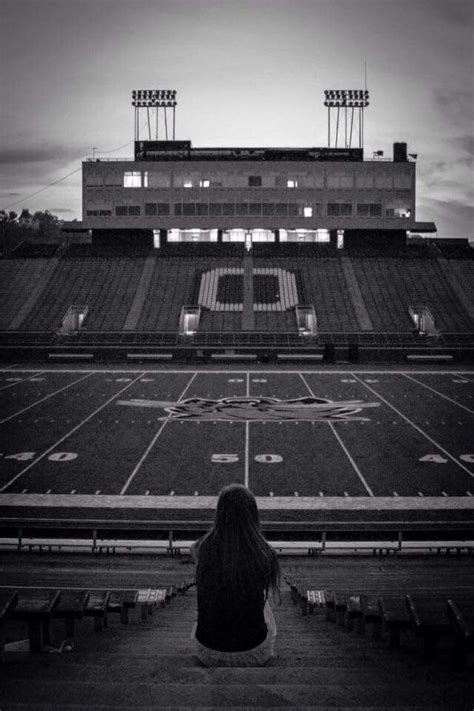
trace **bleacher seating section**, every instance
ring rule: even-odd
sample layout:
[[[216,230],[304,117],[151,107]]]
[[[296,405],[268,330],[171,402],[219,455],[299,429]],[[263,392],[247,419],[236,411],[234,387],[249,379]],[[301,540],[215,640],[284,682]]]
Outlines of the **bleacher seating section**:
[[[48,270],[50,262],[46,259],[36,259],[32,260],[24,259],[5,260],[0,260],[0,329],[8,329],[11,322],[20,309],[24,302],[26,297],[30,292],[33,284]]]
[[[415,304],[427,305],[433,315],[437,329],[441,331],[456,331],[461,332],[473,330],[473,324],[456,297],[444,275],[442,269],[437,260],[383,259],[378,258],[366,259],[351,258],[366,306],[373,324],[375,331],[411,331],[414,325],[408,314],[408,306]]]
[[[82,303],[88,306],[88,315],[84,327],[88,330],[120,330],[123,326],[135,294],[144,263],[143,259],[108,258],[90,258],[60,260],[48,283],[40,301],[32,310],[22,327],[27,330],[55,330],[61,327],[63,318],[71,304]]]
[[[439,332],[473,333],[474,323],[452,287],[440,260],[402,257],[370,257],[351,256],[350,260],[374,332],[394,332],[410,334],[415,327],[408,313],[408,306],[423,305],[429,307]],[[68,251],[58,262],[45,287],[19,328],[28,331],[57,331],[71,303],[88,305],[88,314],[82,327],[84,331],[122,331],[146,263],[144,257],[90,256]],[[361,331],[354,308],[353,295],[345,277],[341,259],[337,257],[254,257],[254,303],[260,303],[263,297],[272,299],[271,275],[285,270],[295,275],[299,303],[314,304],[319,333],[356,333]],[[219,258],[202,256],[162,257],[154,257],[154,268],[137,324],[137,330],[143,332],[177,332],[181,306],[197,304],[202,274],[213,269],[242,269],[242,257]],[[0,259],[0,330],[8,329],[34,283],[47,271],[48,259]],[[297,332],[293,309],[281,311],[276,303],[267,310],[255,309],[255,330],[261,332]],[[225,310],[221,312],[203,308],[200,326],[202,332],[240,331],[242,327],[242,312]],[[466,294],[466,300],[474,299],[474,283],[471,259],[450,259],[449,263]],[[75,245],[78,249],[86,248],[91,253],[92,245]]]
[[[448,639],[448,653],[454,667],[463,669],[467,666],[469,656],[474,650],[474,594],[462,591],[445,594],[436,591],[410,594],[403,594],[399,591],[386,589],[378,592],[362,593],[344,590],[316,589],[309,584],[288,577],[286,581],[290,588],[293,603],[300,606],[303,616],[313,613],[317,610],[324,610],[327,619],[351,630],[356,629],[361,635],[370,628],[374,639],[381,640],[385,637],[390,648],[400,648],[401,636],[412,635],[412,641],[418,639],[422,641],[423,653],[426,658],[434,657],[438,646],[443,640]]]

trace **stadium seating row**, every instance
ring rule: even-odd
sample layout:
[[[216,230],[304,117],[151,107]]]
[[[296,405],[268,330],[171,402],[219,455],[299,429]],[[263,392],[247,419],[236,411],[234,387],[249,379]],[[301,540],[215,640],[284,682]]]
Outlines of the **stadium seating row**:
[[[400,646],[402,633],[410,633],[422,641],[424,657],[429,658],[434,657],[438,641],[448,637],[452,642],[451,658],[454,665],[461,669],[466,666],[468,655],[474,651],[474,594],[457,594],[448,598],[436,592],[420,594],[357,594],[333,590],[318,590],[296,580],[286,578],[294,605],[299,605],[303,615],[313,614],[315,610],[324,608],[327,619],[351,630],[356,629],[361,634],[371,627],[374,639],[387,638],[389,647],[396,648]]]
[[[86,617],[93,617],[95,631],[99,632],[107,627],[109,614],[119,614],[122,624],[129,624],[129,610],[136,608],[140,610],[141,619],[146,620],[148,615],[152,615],[154,608],[158,606],[165,607],[177,593],[183,594],[195,583],[189,579],[176,584],[156,588],[104,590],[52,589],[34,588],[26,589],[4,588],[0,589],[0,646],[1,658],[3,662],[9,651],[29,651],[36,654],[45,651],[61,651],[66,647],[72,648],[74,641],[75,623]],[[12,633],[6,634],[9,624],[17,634],[19,630],[19,623],[26,623],[28,631],[28,641],[5,642],[5,638],[9,639]],[[65,632],[59,644],[52,639],[52,628],[55,620],[64,620]]]
[[[145,265],[145,259],[84,257],[80,259],[59,259],[47,273],[52,260],[0,260],[0,329],[11,328],[34,331],[59,330],[63,318],[71,304],[86,304],[89,312],[82,328],[88,331],[118,331],[123,329],[134,300]],[[408,313],[408,306],[421,305],[428,307],[434,317],[436,328],[442,332],[472,332],[474,328],[471,318],[453,289],[441,263],[437,259],[353,258],[351,264],[374,332],[412,332],[414,325]],[[253,259],[255,270],[268,269],[254,284],[254,303],[270,303],[275,296],[268,280],[263,278],[266,274],[288,272],[295,275],[299,303],[314,304],[319,331],[329,333],[349,333],[364,330],[358,320],[354,305],[354,296],[345,276],[341,259],[328,257],[315,260],[287,258],[284,263],[278,258],[257,258]],[[136,326],[138,331],[177,331],[182,306],[197,303],[202,274],[213,270],[242,268],[242,259],[223,260],[202,257],[188,258],[156,258]],[[200,326],[201,331],[241,330],[241,314],[222,316],[214,312],[203,315]],[[274,309],[261,312],[256,324],[256,330],[282,332],[296,330],[296,320],[285,315],[275,318],[269,316],[271,311],[278,312],[277,303]],[[471,263],[466,260],[455,264],[455,275],[469,302],[474,292]],[[13,323],[33,285],[45,278],[45,287],[38,290],[38,297],[20,325]],[[236,290],[236,298],[241,298],[240,288],[230,280]],[[225,293],[225,302],[233,296]]]

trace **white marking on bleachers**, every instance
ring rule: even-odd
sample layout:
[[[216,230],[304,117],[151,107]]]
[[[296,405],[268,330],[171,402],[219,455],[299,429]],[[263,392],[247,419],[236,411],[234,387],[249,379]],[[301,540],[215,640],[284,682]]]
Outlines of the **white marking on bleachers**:
[[[24,494],[26,494],[28,492],[28,488],[24,488],[21,493]]]
[[[76,384],[84,380],[92,375],[92,373],[87,373],[86,375],[59,389],[49,394],[37,401],[28,406],[5,418],[0,421],[0,425],[12,419],[43,402],[60,393],[66,390]]]
[[[321,490],[319,493],[319,497],[324,497],[324,494]]]
[[[472,495],[472,493],[468,490],[466,490],[466,495],[471,497]]]
[[[230,383],[239,383],[244,382],[244,379],[242,378],[229,378],[228,381]]]
[[[46,492],[47,495],[51,494],[51,489],[48,489]]]
[[[164,420],[140,459],[125,483],[120,492],[120,495],[123,496],[127,490],[143,463],[169,421],[171,416],[170,413],[165,420]],[[195,378],[197,373],[195,371],[191,378],[182,392],[178,399],[178,401],[182,400],[186,392]],[[144,373],[141,373],[139,377],[143,377]]]
[[[37,374],[36,370],[35,373],[30,377],[25,379],[21,378],[20,379],[15,381],[16,382],[11,382],[7,385],[0,388],[0,391],[14,387],[20,383],[21,382],[26,382],[31,380]]]
[[[12,382],[14,383],[22,381],[23,379],[19,377],[16,377],[12,378],[6,378],[6,382]]]
[[[396,497],[400,496],[399,495],[397,491],[393,491],[393,495]]]
[[[471,409],[465,406],[446,395],[445,395],[434,388],[418,380],[412,376],[405,374],[404,378],[405,377],[420,385],[430,391],[442,398],[454,404],[472,414],[474,414],[474,410]]]
[[[71,493],[71,495],[77,494],[76,493],[76,489],[72,489],[70,493]]]
[[[19,472],[2,487],[0,488],[0,492],[2,492],[6,489],[20,477],[56,448],[70,436],[90,420],[99,412],[112,402],[117,397],[136,382],[143,374],[142,371],[133,381],[122,388],[104,403],[97,408],[77,425],[52,445],[34,460],[26,467]]]
[[[150,491],[148,490],[147,489],[144,493],[145,496],[149,496],[150,495]]]
[[[101,492],[100,488],[99,490],[96,490],[95,495],[99,495]]]
[[[344,491],[344,495],[345,497],[349,497],[349,495],[347,491]]]
[[[273,497],[274,495],[273,491],[270,491],[269,494],[270,497]]]
[[[426,361],[424,362],[433,361],[453,361],[453,356],[449,354],[430,355],[426,354],[410,354],[406,356],[408,361]]]
[[[78,360],[90,360],[94,358],[94,353],[48,353],[48,358],[54,360],[52,359],[65,360],[69,359]]]
[[[446,497],[449,495],[444,491],[442,491],[442,495]]]
[[[423,497],[425,495],[420,491],[418,491],[418,495],[419,497]]]
[[[458,466],[470,476],[474,478],[474,473],[462,464],[452,455],[405,415],[381,395],[359,378],[356,378],[359,382],[387,405],[423,436],[427,439],[436,447],[441,451]]]

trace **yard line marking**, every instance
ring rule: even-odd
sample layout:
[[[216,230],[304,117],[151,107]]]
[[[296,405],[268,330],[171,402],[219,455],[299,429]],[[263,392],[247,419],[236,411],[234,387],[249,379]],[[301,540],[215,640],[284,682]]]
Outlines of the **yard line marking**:
[[[15,382],[12,382],[5,386],[1,387],[0,386],[0,391],[2,391],[9,388],[14,387],[22,383],[29,381],[37,375],[40,373],[35,372],[34,374],[29,377],[25,379],[21,379]]]
[[[474,473],[462,464],[452,455],[434,440],[425,432],[419,427],[387,400],[385,398],[364,382],[355,376],[360,383],[386,404],[409,424],[454,462],[458,466],[470,476],[474,478]]]
[[[459,403],[453,399],[447,396],[428,385],[407,374],[404,374],[404,378],[405,377],[409,379],[427,389],[431,391],[440,397],[452,403],[465,410],[471,414],[474,414],[474,410],[471,409]]]
[[[374,496],[373,492],[367,483],[365,479],[351,455],[341,438],[337,431],[332,422],[327,422],[330,428],[350,462],[353,468],[369,495],[373,497]],[[299,374],[310,394],[315,398],[315,395],[304,377],[301,372]]]
[[[30,409],[54,396],[71,387],[75,384],[80,382],[84,380],[92,375],[92,373],[87,373],[86,375],[55,391],[37,401],[26,407],[7,417],[0,421],[0,425],[16,417]]]
[[[244,467],[244,486],[249,489],[249,423],[248,419],[245,422],[245,454],[244,458],[245,462]],[[246,386],[246,394],[248,398],[249,396],[250,385],[249,378],[249,374],[247,371]]]
[[[160,427],[142,456],[136,465],[120,492],[120,496],[123,496],[129,487],[133,479],[139,470],[151,450],[169,421],[171,417],[171,412],[162,423]],[[178,402],[183,399],[186,392],[189,388],[198,373],[195,371],[184,389],[178,399]]]
[[[0,493],[6,489],[20,477],[46,456],[60,444],[64,441],[96,415],[99,412],[127,389],[133,385],[141,376],[139,375],[131,382],[121,389],[104,403],[95,410],[71,430],[41,454],[26,467],[19,472],[9,481],[2,487],[0,489]]]

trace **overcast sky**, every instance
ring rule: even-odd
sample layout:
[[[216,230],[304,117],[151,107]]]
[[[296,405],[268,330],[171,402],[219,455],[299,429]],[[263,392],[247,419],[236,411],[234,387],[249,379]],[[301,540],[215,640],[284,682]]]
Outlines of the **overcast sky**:
[[[470,0],[0,0],[1,15],[0,30],[1,63],[0,208],[48,209],[66,220],[81,216],[80,170],[55,186],[31,198],[26,197],[75,170],[92,151],[118,157],[132,156],[133,116],[129,98],[134,88],[169,88],[178,90],[177,139],[191,139],[194,146],[327,146],[327,115],[322,103],[325,88],[363,88],[366,61],[371,104],[365,114],[365,156],[379,149],[391,157],[393,141],[407,141],[409,152],[418,153],[417,218],[436,221],[440,236],[473,237],[472,180],[473,58],[472,38],[474,1]]]

